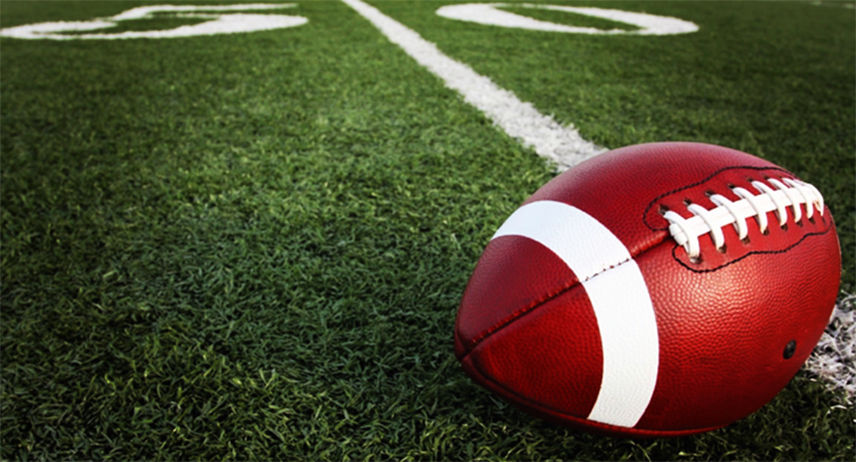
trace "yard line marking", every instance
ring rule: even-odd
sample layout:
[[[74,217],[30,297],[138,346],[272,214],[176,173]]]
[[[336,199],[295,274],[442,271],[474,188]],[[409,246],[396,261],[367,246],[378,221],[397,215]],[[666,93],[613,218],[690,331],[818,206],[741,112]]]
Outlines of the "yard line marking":
[[[531,103],[521,101],[514,93],[499,87],[487,77],[478,74],[470,67],[443,54],[436,45],[424,39],[417,33],[360,0],[341,0],[368,20],[392,42],[401,48],[421,65],[443,80],[446,86],[460,93],[465,101],[479,109],[510,136],[520,141],[524,146],[534,149],[537,154],[555,162],[560,170],[564,170],[607,150],[583,138],[572,125],[563,126],[549,116],[541,114]]]

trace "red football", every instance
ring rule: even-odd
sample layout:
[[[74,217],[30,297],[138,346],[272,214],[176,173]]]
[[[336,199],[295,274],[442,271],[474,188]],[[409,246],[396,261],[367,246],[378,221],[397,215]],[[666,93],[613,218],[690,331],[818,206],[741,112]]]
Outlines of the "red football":
[[[750,414],[772,399],[792,378],[813,349],[828,322],[838,292],[841,256],[833,219],[818,190],[782,168],[752,155],[713,145],[674,142],[637,145],[611,151],[578,165],[542,187],[506,220],[487,245],[464,294],[455,326],[455,351],[466,372],[480,384],[517,405],[544,418],[600,432],[629,436],[674,436],[712,430]]]

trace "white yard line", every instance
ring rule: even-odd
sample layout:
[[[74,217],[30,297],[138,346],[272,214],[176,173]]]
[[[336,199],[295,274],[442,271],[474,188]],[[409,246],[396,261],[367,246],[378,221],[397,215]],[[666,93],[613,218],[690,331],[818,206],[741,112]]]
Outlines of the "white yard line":
[[[392,42],[397,45],[420,64],[444,81],[445,85],[461,94],[465,101],[479,109],[508,135],[521,141],[523,145],[534,149],[537,154],[555,162],[562,171],[606,150],[583,138],[573,126],[563,126],[551,117],[541,113],[530,103],[521,101],[510,91],[500,88],[488,78],[477,73],[470,67],[445,55],[432,43],[425,40],[417,33],[360,0],[341,0],[368,20]]]

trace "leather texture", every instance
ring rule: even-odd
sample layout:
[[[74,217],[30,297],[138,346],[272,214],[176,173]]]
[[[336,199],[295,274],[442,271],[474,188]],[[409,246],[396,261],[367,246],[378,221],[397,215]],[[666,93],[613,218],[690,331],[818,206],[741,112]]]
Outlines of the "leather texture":
[[[625,245],[644,276],[656,317],[659,351],[656,387],[643,415],[633,427],[611,425],[586,419],[598,396],[602,371],[601,333],[585,291],[575,275],[548,249],[522,236],[504,236],[490,241],[475,269],[462,300],[455,327],[455,351],[466,372],[480,384],[526,410],[551,420],[595,431],[627,436],[667,436],[701,432],[724,426],[757,410],[772,398],[789,382],[813,349],[829,319],[838,291],[841,261],[839,244],[829,209],[796,223],[789,207],[787,225],[782,229],[774,212],[768,213],[769,231],[762,235],[755,219],[748,218],[749,238],[741,240],[731,225],[724,228],[725,252],[715,249],[709,235],[700,237],[701,259],[693,262],[669,234],[662,212],[669,209],[689,218],[686,201],[712,209],[711,192],[735,201],[739,199],[729,188],[739,186],[754,191],[749,182],[777,178],[796,179],[793,174],[760,158],[727,148],[697,143],[654,143],[617,149],[583,163],[548,182],[524,203],[545,200],[567,203],[596,218]],[[783,353],[791,341],[797,342],[792,357]]]

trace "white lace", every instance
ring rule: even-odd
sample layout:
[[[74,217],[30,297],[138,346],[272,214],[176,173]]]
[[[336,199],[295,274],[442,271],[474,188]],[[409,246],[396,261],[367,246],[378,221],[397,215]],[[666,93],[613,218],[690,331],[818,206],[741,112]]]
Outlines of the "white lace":
[[[716,249],[725,252],[725,241],[722,228],[733,225],[740,239],[745,239],[748,234],[747,218],[755,218],[761,232],[766,234],[768,226],[767,213],[775,211],[780,227],[786,226],[788,217],[787,208],[792,207],[794,221],[800,223],[803,218],[802,204],[806,206],[805,216],[809,219],[813,218],[815,207],[822,216],[824,209],[823,197],[817,189],[808,183],[787,178],[779,179],[766,179],[773,187],[760,181],[750,181],[751,185],[759,194],[752,194],[748,189],[732,186],[731,191],[741,200],[733,201],[720,194],[712,194],[709,199],[717,206],[709,210],[698,204],[692,203],[687,204],[687,209],[693,216],[686,218],[671,210],[665,212],[663,216],[670,223],[669,231],[678,244],[684,247],[690,259],[698,259],[700,253],[699,236],[710,234]]]

